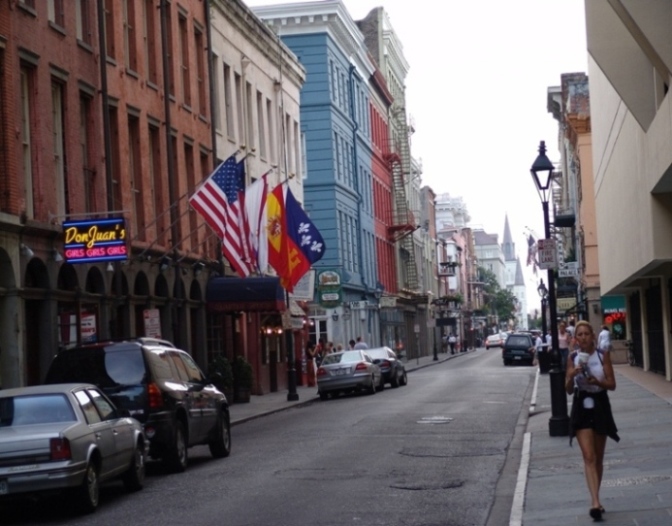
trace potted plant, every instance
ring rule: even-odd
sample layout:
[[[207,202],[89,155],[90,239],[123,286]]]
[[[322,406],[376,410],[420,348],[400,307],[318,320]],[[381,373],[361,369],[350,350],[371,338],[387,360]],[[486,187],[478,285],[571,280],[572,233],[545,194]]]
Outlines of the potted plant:
[[[232,365],[234,381],[234,402],[239,402],[246,403],[250,401],[253,378],[252,366],[243,356],[238,355]]]
[[[213,385],[223,392],[229,402],[233,401],[234,385],[234,380],[232,367],[231,363],[223,353],[218,353],[208,365],[208,373]]]

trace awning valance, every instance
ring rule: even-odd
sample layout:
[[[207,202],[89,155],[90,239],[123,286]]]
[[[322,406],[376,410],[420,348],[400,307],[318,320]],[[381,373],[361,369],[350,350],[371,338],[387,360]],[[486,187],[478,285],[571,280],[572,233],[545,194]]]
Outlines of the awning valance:
[[[277,277],[232,278],[220,277],[209,279],[206,288],[206,302],[208,310],[223,312],[246,311],[262,312],[286,310],[285,293]]]

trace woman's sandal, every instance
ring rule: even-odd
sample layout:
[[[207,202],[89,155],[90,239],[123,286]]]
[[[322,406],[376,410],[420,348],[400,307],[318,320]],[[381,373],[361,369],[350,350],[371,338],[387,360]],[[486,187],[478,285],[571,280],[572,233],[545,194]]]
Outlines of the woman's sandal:
[[[592,508],[589,510],[589,514],[591,518],[595,521],[601,521],[602,517],[602,510],[599,506],[598,508]]]

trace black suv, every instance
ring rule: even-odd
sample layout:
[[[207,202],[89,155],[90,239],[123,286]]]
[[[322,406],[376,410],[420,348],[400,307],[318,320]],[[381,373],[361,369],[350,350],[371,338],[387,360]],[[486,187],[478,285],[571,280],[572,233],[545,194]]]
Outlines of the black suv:
[[[534,343],[530,334],[526,333],[513,333],[508,336],[503,346],[502,353],[503,362],[505,366],[515,363],[519,363],[526,362],[533,366],[535,354]]]
[[[140,421],[150,442],[150,456],[162,459],[172,471],[181,472],[186,469],[188,458],[187,448],[196,445],[207,444],[213,457],[218,458],[229,456],[231,446],[229,407],[225,396],[208,380],[189,354],[174,347],[170,342],[151,338],[139,338],[120,342],[103,342],[60,351],[53,359],[45,380],[47,384],[77,382],[92,383],[101,388],[119,408],[127,409],[133,417]]]

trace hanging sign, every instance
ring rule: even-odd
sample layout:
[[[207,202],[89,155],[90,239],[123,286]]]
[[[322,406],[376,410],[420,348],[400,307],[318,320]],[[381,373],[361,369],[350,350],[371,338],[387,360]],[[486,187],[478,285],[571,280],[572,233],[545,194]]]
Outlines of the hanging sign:
[[[115,218],[98,219],[77,221],[67,221],[63,222],[64,238],[64,250],[65,260],[70,263],[83,263],[102,262],[128,259],[128,253],[126,239],[125,221],[123,217]]]
[[[557,251],[555,239],[539,239],[537,242],[538,265],[540,269],[554,269],[558,267],[557,255]]]

